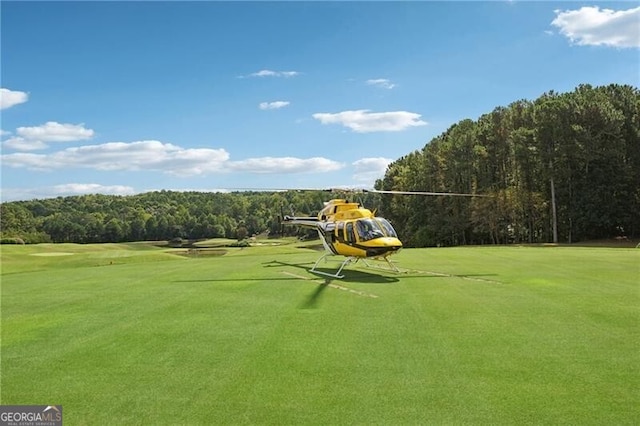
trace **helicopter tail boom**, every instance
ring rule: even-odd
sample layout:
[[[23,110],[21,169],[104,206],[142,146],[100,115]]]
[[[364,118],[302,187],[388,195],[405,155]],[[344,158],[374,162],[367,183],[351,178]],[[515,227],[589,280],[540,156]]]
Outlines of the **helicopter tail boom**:
[[[285,216],[281,219],[283,224],[291,225],[295,225],[312,228],[317,228],[318,224],[320,223],[317,217],[303,217]]]

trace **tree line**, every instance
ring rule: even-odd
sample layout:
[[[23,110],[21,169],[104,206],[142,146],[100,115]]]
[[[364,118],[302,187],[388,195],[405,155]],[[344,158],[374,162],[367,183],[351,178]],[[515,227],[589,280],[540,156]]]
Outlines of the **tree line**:
[[[504,107],[499,107],[475,120],[463,119],[429,142],[422,149],[408,154],[389,165],[384,176],[375,183],[375,189],[483,194],[488,197],[427,197],[365,193],[346,195],[391,220],[406,246],[419,247],[440,245],[569,242],[623,236],[640,237],[640,90],[629,85],[581,86],[568,93],[547,92],[534,101],[521,100]],[[0,238],[19,239],[27,243],[50,242],[92,243],[174,239],[237,238],[268,232],[272,235],[304,233],[308,231],[280,227],[281,214],[312,214],[320,210],[324,201],[342,196],[322,191],[250,192],[217,193],[158,191],[130,196],[121,196],[97,194],[0,203]]]
[[[104,195],[96,194],[10,202],[0,204],[0,221],[1,237],[7,242],[18,239],[26,243],[53,242],[96,243],[104,242],[161,241],[180,238],[193,240],[213,238],[227,238],[240,239],[257,234],[282,235],[305,235],[306,231],[290,227],[282,228],[280,217],[285,214],[308,214],[319,211],[323,207],[323,203],[336,195],[326,191],[292,191],[278,192],[239,192],[221,193],[158,191],[128,196]],[[361,194],[361,202],[375,204],[375,194]]]
[[[575,242],[620,236],[635,237],[640,236],[640,91],[629,85],[590,86],[581,85],[569,93],[548,92],[533,101],[521,100],[504,107],[499,107],[475,120],[463,119],[426,144],[423,149],[409,154],[392,163],[382,179],[376,182],[377,189],[477,193],[491,196],[470,198],[446,197],[394,197],[382,199],[382,209],[411,246],[525,242]]]

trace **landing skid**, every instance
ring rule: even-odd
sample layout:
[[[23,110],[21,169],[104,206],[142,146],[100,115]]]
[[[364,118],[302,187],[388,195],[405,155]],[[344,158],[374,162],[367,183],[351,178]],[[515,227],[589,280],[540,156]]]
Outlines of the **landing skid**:
[[[373,258],[376,260],[385,260],[388,267],[375,265],[371,264],[367,259],[351,256],[346,258],[341,264],[338,270],[333,274],[316,269],[322,260],[326,260],[328,256],[333,256],[333,253],[326,253],[318,259],[309,271],[312,273],[338,279],[342,279],[346,275],[340,275],[344,267],[351,263],[355,263],[362,259],[366,266],[372,269],[376,269],[385,271],[389,271],[397,273],[401,273],[400,269],[387,258],[389,257]]]
[[[364,258],[363,261],[366,265],[366,266],[370,268],[375,269],[386,271],[391,271],[397,273],[401,273],[400,269],[387,257],[384,257],[380,258],[374,258],[374,260],[379,260],[377,261],[385,260],[388,267],[384,266],[373,265],[368,261]]]
[[[334,278],[341,279],[345,276],[340,274],[343,268],[347,265],[353,262],[354,263],[360,259],[356,257],[348,257],[342,262],[340,267],[337,272],[333,274],[317,270],[316,268],[323,259],[326,260],[327,256],[334,255],[331,253],[326,253],[318,259],[310,270],[312,273]]]

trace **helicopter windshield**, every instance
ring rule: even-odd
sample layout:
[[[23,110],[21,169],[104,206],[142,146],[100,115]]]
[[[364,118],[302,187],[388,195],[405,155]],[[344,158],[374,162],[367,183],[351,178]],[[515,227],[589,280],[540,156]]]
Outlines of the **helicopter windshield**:
[[[356,222],[356,229],[357,229],[360,241],[366,241],[382,237],[397,237],[396,232],[388,221],[382,218],[369,218],[365,219],[361,219]]]
[[[384,229],[386,236],[390,237],[397,238],[397,234],[390,222],[383,218],[376,218],[376,219]]]

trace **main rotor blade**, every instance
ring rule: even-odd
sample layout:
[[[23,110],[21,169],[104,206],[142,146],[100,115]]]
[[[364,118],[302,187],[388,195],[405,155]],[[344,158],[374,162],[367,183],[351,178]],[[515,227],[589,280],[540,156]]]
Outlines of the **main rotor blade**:
[[[477,197],[491,197],[491,195],[464,193],[436,192],[422,191],[405,191],[383,190],[356,188],[341,188],[336,188],[227,188],[226,191],[245,191],[268,192],[285,192],[289,191],[304,192],[319,192],[342,193],[375,193],[384,194],[407,195],[441,196]]]
[[[414,195],[437,196],[450,196],[473,197],[489,197],[489,195],[476,194],[466,193],[458,193],[438,192],[416,191],[405,191],[383,190],[363,190],[363,192],[367,192],[384,194],[407,195]]]
[[[362,192],[362,189],[340,188],[296,188],[292,187],[288,188],[277,188],[255,187],[233,187],[231,188],[225,188],[224,190],[232,192],[252,191],[259,192],[286,192],[290,191],[295,192]]]

